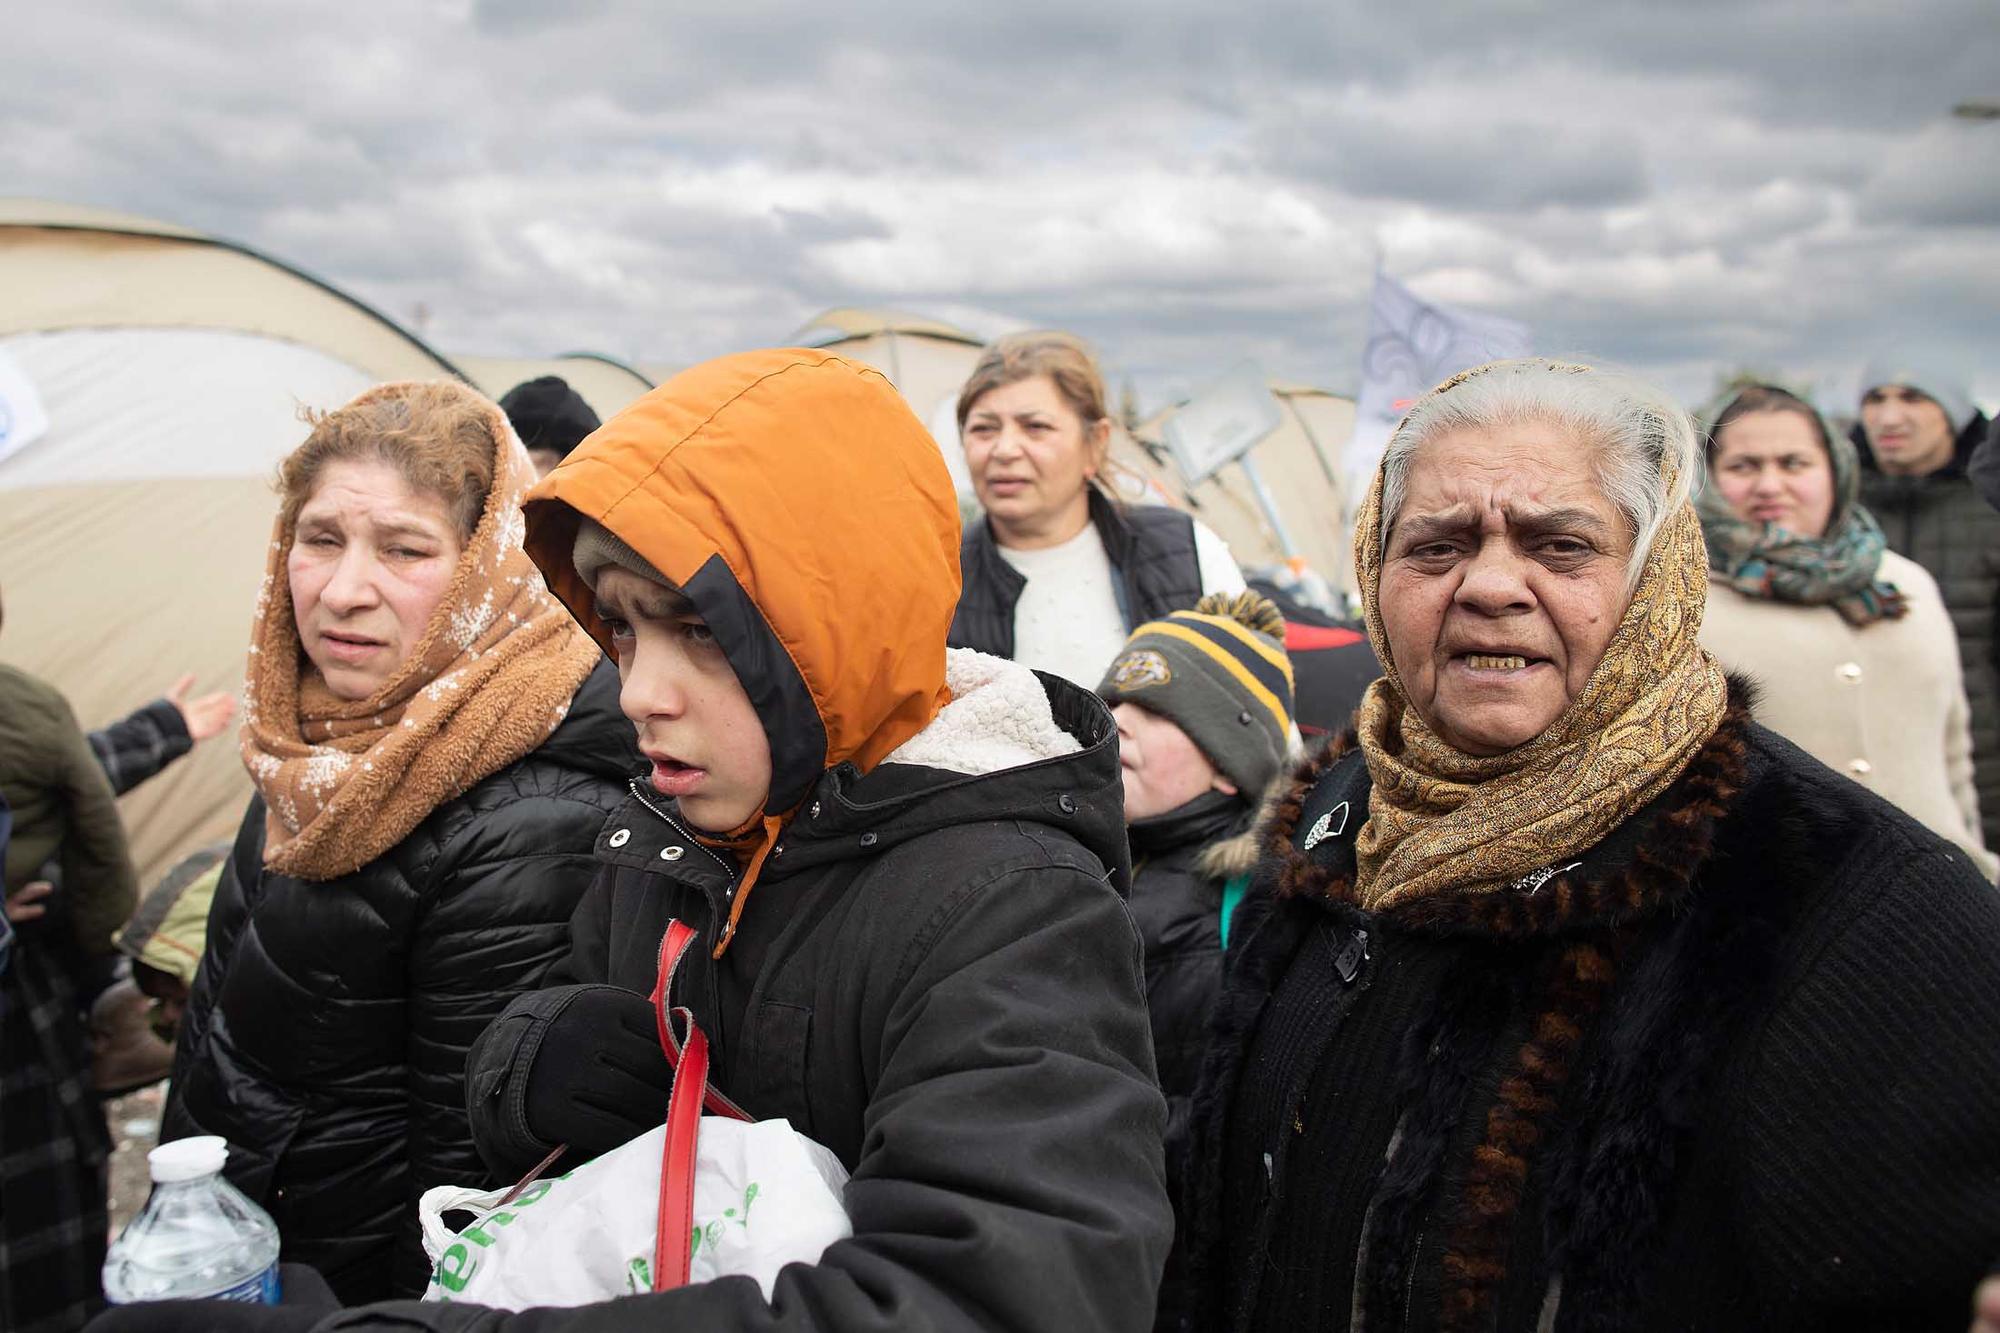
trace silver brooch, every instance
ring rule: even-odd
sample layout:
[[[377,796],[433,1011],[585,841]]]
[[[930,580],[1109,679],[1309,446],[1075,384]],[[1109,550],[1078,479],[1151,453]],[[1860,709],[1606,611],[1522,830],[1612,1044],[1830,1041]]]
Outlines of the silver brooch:
[[[1309,852],[1320,843],[1343,832],[1350,812],[1349,802],[1343,801],[1331,811],[1319,817],[1310,828],[1303,842],[1303,850]],[[1333,822],[1336,815],[1340,818],[1338,823]]]
[[[1526,874],[1513,881],[1510,887],[1513,891],[1524,892],[1531,897],[1552,879],[1580,866],[1581,862],[1573,862],[1562,866],[1549,866]]]

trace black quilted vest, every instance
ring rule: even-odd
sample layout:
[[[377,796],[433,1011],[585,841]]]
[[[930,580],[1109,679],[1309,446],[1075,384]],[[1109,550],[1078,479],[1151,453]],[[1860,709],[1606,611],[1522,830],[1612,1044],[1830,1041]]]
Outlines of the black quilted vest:
[[[1124,506],[1109,500],[1093,487],[1089,493],[1090,516],[1112,566],[1127,630],[1174,610],[1190,608],[1200,599],[1202,588],[1192,517],[1165,506]],[[950,632],[949,645],[1012,659],[1015,646],[1014,612],[1027,579],[1001,557],[987,523],[981,522],[966,531],[961,548],[962,591]]]

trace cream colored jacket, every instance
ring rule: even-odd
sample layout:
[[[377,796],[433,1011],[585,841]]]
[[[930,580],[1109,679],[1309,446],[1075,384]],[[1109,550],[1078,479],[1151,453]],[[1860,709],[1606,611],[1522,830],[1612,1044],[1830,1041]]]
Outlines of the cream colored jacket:
[[[2000,871],[2000,861],[1983,846],[1973,777],[1968,712],[1955,633],[1934,580],[1921,566],[1892,552],[1885,552],[1877,576],[1901,589],[1911,605],[1907,616],[1856,629],[1830,607],[1809,607],[1750,597],[1712,579],[1700,640],[1727,670],[1748,676],[1760,686],[1755,718],[1834,769],[1863,783],[1966,851],[1990,880]]]

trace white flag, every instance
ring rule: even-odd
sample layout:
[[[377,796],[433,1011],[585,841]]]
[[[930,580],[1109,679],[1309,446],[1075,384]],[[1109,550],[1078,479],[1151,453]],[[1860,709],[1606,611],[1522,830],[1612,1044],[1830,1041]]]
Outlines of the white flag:
[[[0,460],[19,450],[46,434],[49,423],[42,401],[33,383],[15,359],[4,350],[0,350]]]
[[[1454,373],[1487,361],[1524,355],[1531,350],[1531,329],[1518,321],[1426,302],[1378,269],[1372,290],[1369,329],[1363,357],[1363,382],[1357,406],[1354,431],[1343,459],[1352,509],[1359,509],[1390,435],[1415,399]]]

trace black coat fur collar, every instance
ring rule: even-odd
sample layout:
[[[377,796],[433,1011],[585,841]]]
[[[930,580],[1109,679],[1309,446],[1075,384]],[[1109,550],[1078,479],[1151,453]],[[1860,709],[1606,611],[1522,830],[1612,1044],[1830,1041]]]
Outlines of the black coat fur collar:
[[[1490,1043],[1469,1040],[1468,1018],[1497,982],[1464,968],[1442,988],[1429,1019],[1412,1031],[1403,1071],[1404,1134],[1378,1191],[1360,1282],[1370,1329],[1395,1327],[1397,1303],[1382,1298],[1402,1285],[1418,1227],[1442,1222],[1449,1232],[1440,1327],[1491,1327],[1512,1280],[1506,1263],[1519,1227],[1521,1158],[1547,1156],[1540,1232],[1533,1247],[1561,1295],[1548,1297],[1557,1330],[1622,1327],[1656,1278],[1651,1259],[1679,1148],[1705,1108],[1710,1072],[1741,1016],[1765,1000],[1791,897],[1702,894],[1697,874],[1727,847],[1729,822],[1755,823],[1756,813],[1738,809],[1748,782],[1749,691],[1732,680],[1730,707],[1717,731],[1669,791],[1534,893],[1437,896],[1370,919],[1352,902],[1353,837],[1366,817],[1367,776],[1349,737],[1304,764],[1268,814],[1257,891],[1236,924],[1243,943],[1230,951],[1231,972],[1195,1105],[1182,1217],[1188,1221],[1163,1300],[1163,1326],[1226,1328],[1222,1278],[1212,1221],[1220,1216],[1227,1109],[1262,1010],[1315,921],[1549,944],[1533,977],[1505,978],[1503,988],[1527,986],[1539,997],[1536,1020],[1488,1121],[1487,1155],[1501,1162],[1494,1172],[1468,1171],[1458,1198],[1431,1202],[1449,1135],[1475,1071],[1458,1064],[1492,1058]]]

